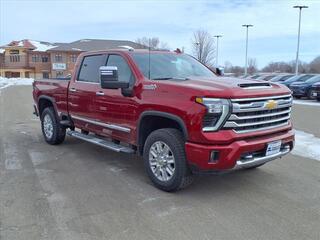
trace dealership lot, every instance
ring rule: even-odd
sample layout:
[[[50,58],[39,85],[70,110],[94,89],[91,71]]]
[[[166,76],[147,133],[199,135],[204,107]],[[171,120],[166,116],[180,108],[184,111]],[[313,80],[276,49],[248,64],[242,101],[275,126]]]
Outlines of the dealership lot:
[[[18,86],[2,89],[0,95],[0,239],[152,239],[310,239],[320,239],[320,162],[314,159],[292,154],[252,171],[240,171],[222,175],[198,177],[193,185],[182,191],[175,193],[165,193],[152,186],[143,169],[143,164],[140,157],[116,153],[69,137],[61,146],[51,146],[43,142],[39,121],[32,113],[31,86]],[[320,103],[315,101],[311,104],[303,104],[305,100],[299,100],[294,106],[292,115],[295,128],[301,132],[313,134],[315,139],[320,139]]]

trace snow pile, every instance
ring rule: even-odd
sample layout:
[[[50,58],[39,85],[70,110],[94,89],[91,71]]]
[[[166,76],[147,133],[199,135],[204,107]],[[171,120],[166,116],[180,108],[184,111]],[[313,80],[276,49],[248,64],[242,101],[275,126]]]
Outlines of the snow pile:
[[[7,87],[17,85],[31,85],[33,83],[34,79],[30,78],[8,78],[0,77],[0,90]]]
[[[307,133],[299,130],[295,130],[295,146],[292,152],[292,154],[314,159],[320,161],[320,138],[315,137],[313,134]]]
[[[294,100],[293,103],[295,104],[302,105],[315,106],[319,106],[320,108],[320,102],[318,102],[315,100]]]
[[[33,51],[42,51],[44,52],[52,48],[57,47],[57,46],[50,43],[42,42],[33,40],[29,40],[29,41],[32,45],[36,47],[37,48]]]

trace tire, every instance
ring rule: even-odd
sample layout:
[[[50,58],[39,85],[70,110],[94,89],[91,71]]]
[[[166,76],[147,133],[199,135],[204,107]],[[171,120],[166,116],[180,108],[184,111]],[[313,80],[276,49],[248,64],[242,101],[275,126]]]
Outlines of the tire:
[[[45,140],[48,144],[55,145],[62,143],[64,141],[66,133],[66,129],[60,126],[60,125],[59,121],[58,121],[53,107],[49,107],[44,109],[41,115],[41,126],[43,135]]]
[[[149,177],[155,186],[160,189],[169,192],[173,192],[186,187],[193,182],[193,176],[189,168],[188,168],[185,151],[185,142],[181,132],[176,129],[168,128],[156,130],[149,135],[145,143],[143,155],[145,168]],[[162,151],[158,150],[162,149]]]
[[[320,102],[320,98],[316,98],[318,99],[316,100]]]
[[[309,90],[307,93],[307,99],[313,99],[312,92],[312,90]]]
[[[294,96],[294,98],[299,99],[302,97],[300,96]]]

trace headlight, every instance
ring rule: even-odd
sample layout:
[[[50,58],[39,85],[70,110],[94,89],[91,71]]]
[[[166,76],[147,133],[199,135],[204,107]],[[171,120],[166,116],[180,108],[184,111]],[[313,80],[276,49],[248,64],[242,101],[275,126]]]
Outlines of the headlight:
[[[196,102],[203,105],[207,108],[207,113],[204,117],[203,122],[203,131],[215,131],[219,129],[227,116],[229,114],[230,108],[230,104],[228,100],[226,99],[210,98],[206,98],[196,97]]]

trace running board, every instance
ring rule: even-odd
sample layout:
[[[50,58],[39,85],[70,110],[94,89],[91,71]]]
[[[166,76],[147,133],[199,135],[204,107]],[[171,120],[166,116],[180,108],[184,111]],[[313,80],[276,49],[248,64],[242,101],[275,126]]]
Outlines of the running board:
[[[95,137],[95,136],[83,134],[79,132],[75,131],[68,131],[67,133],[68,135],[85,141],[88,142],[95,144],[116,152],[130,153],[134,153],[135,152],[132,148],[120,145],[121,144],[117,144],[110,141]]]

